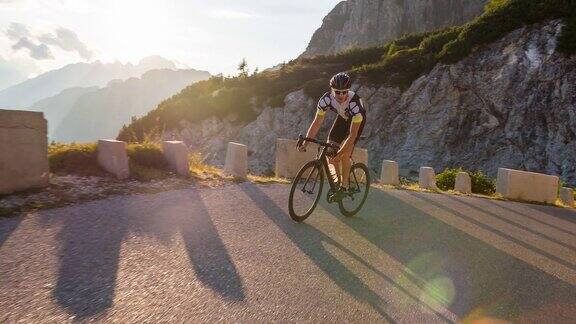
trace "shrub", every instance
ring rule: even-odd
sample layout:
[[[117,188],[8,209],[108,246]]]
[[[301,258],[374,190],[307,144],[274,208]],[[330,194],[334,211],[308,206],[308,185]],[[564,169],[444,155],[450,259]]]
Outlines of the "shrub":
[[[469,175],[471,179],[471,185],[472,193],[487,195],[491,195],[495,194],[496,190],[496,185],[494,180],[489,178],[481,171],[473,171],[475,172],[466,171]],[[446,191],[447,190],[453,190],[455,187],[455,183],[456,177],[459,172],[465,172],[461,167],[459,168],[449,168],[445,169],[442,173],[438,174],[436,178],[436,183],[439,189]]]
[[[313,98],[317,98],[327,91],[329,84],[329,80],[324,78],[318,78],[320,79],[316,79],[308,81],[304,84],[304,93],[308,96]]]
[[[73,143],[69,144],[59,143],[55,143],[48,146],[48,159],[51,172],[59,174],[74,174],[88,176],[100,176],[105,174],[98,164],[97,159],[97,143],[81,144]]]
[[[167,168],[167,163],[162,152],[160,145],[150,142],[140,143],[141,144],[135,143],[129,144],[127,147],[127,153],[129,158],[131,162],[144,167],[153,168],[162,170]]]
[[[463,171],[463,169],[461,168],[454,169],[452,168],[448,168],[443,171],[436,176],[436,184],[438,188],[445,191],[449,190],[453,190],[455,187],[455,180],[458,173]]]
[[[468,172],[471,178],[472,192],[474,193],[486,195],[494,195],[496,192],[496,184],[494,180],[488,177],[481,171],[477,171],[473,172]]]
[[[559,38],[558,43],[558,47],[559,51],[564,53],[570,55],[576,54],[576,8],[574,8],[573,14],[566,18],[564,22],[565,24],[563,28],[562,33]],[[576,1],[573,2],[576,3]]]
[[[153,167],[145,166],[130,160],[129,162],[130,174],[130,178],[140,181],[146,182],[148,181],[167,178],[169,176],[169,172],[165,170]]]

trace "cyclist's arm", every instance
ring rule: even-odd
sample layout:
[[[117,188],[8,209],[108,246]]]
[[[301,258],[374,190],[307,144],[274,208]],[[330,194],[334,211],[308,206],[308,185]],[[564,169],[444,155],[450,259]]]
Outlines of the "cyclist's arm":
[[[322,109],[317,109],[317,111],[314,119],[308,130],[306,137],[311,138],[315,138],[319,130],[322,125],[325,115],[325,111],[320,110]]]
[[[349,135],[345,141],[343,143],[339,152],[344,152],[353,150],[353,146],[358,135],[358,134],[362,120],[362,116],[360,115],[356,115],[358,116],[355,121],[354,118],[350,126],[350,130]]]

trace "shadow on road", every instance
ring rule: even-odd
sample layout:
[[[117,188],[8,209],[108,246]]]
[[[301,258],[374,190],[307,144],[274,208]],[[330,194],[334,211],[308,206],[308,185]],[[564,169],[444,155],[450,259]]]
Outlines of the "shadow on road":
[[[384,318],[391,323],[395,322],[389,315],[384,312],[382,305],[386,303],[356,276],[344,265],[327,251],[322,242],[330,244],[346,252],[357,260],[362,260],[346,248],[315,228],[304,223],[300,224],[294,223],[287,213],[280,207],[258,187],[250,183],[246,183],[239,186],[252,200],[288,237],[303,252],[324,272],[342,289],[346,291],[359,300],[367,303],[371,306]]]
[[[12,232],[16,230],[24,218],[24,217],[20,216],[19,217],[0,219],[0,248],[3,245],[12,233]]]
[[[221,296],[234,301],[241,301],[246,299],[241,279],[234,264],[231,260],[226,248],[217,231],[208,212],[204,203],[197,190],[189,190],[185,193],[190,193],[188,198],[192,203],[190,207],[192,207],[187,214],[183,214],[182,222],[179,227],[183,238],[185,242],[189,258],[199,280],[204,283]]]
[[[165,244],[171,244],[177,235],[181,235],[192,267],[198,279],[217,294],[229,300],[238,301],[244,300],[245,296],[241,280],[201,198],[196,189],[189,189],[184,191],[159,194],[166,197],[161,204],[152,205],[148,204],[145,196],[122,197],[109,199],[106,203],[94,202],[67,209],[68,213],[60,211],[57,215],[48,213],[44,217],[46,225],[53,222],[62,223],[62,228],[59,237],[61,246],[57,284],[53,292],[55,300],[79,319],[103,314],[113,305],[121,246],[130,233],[153,236]]]
[[[474,312],[483,316],[491,316],[504,319],[533,319],[546,310],[555,309],[550,318],[562,322],[576,315],[573,310],[576,305],[576,288],[567,283],[499,250],[494,247],[447,224],[415,207],[412,202],[434,206],[468,221],[465,212],[456,210],[443,204],[438,195],[401,191],[392,193],[371,187],[371,192],[366,204],[360,214],[353,218],[338,217],[342,222],[403,264],[408,270],[424,280],[433,283],[438,277],[449,281],[453,284],[454,296],[446,307],[459,317],[464,318]]]

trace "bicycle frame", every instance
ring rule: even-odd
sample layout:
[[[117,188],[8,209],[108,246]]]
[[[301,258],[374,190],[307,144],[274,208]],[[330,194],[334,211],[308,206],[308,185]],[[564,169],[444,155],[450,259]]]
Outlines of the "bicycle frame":
[[[326,156],[326,151],[329,146],[335,149],[339,149],[338,145],[330,143],[326,143],[313,139],[300,136],[299,141],[297,142],[307,141],[318,144],[319,146],[317,155],[315,161],[318,163],[320,163],[328,181],[330,187],[333,192],[335,192],[339,189],[337,185],[334,181],[332,177]],[[308,183],[310,179],[311,173],[306,180],[306,183]],[[355,174],[353,174],[355,181],[357,181]],[[352,159],[352,165],[355,163]],[[314,183],[318,182],[316,178]],[[315,188],[313,186],[312,190]],[[315,176],[318,177],[319,175]]]

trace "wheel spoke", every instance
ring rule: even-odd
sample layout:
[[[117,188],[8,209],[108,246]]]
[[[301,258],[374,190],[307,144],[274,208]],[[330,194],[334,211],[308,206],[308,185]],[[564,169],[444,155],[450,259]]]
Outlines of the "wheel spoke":
[[[290,216],[297,221],[302,221],[311,214],[319,199],[322,189],[323,178],[321,173],[319,164],[313,161],[306,164],[302,168],[298,173],[293,182],[289,200],[289,206]]]
[[[364,164],[358,163],[353,165],[350,171],[349,182],[349,193],[339,204],[340,209],[343,214],[347,216],[351,216],[355,214],[360,210],[366,199],[369,189],[370,184],[369,181],[369,176],[367,167]]]

